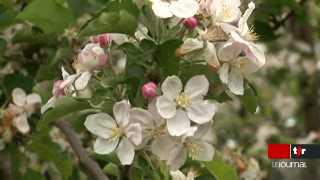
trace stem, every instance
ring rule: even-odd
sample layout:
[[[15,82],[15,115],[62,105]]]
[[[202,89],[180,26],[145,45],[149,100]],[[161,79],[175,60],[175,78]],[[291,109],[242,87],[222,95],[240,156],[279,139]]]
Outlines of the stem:
[[[78,139],[76,134],[71,127],[67,122],[63,120],[59,120],[54,123],[54,125],[60,129],[63,133],[71,146],[74,152],[79,159],[81,164],[85,167],[88,173],[88,177],[92,177],[92,179],[101,180],[109,180],[109,179],[103,172],[99,166],[95,161],[90,158],[86,151],[81,144],[81,141]]]

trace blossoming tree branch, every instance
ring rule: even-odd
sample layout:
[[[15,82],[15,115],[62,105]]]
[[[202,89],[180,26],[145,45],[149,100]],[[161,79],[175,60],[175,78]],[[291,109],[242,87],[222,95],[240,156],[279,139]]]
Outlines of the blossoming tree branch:
[[[88,168],[87,175],[97,179],[134,179],[192,180],[201,177],[221,177],[215,168],[216,161],[229,168],[214,142],[213,128],[215,124],[215,114],[219,111],[217,104],[246,96],[248,91],[252,92],[254,83],[246,79],[266,64],[263,50],[256,42],[258,36],[248,21],[255,8],[254,2],[241,5],[240,0],[158,0],[142,1],[120,0],[122,1],[108,1],[106,6],[96,17],[69,28],[59,35],[74,46],[68,48],[73,56],[60,63],[51,62],[61,71],[52,76],[49,87],[50,94],[42,90],[44,86],[38,85],[33,88],[34,92],[29,95],[23,87],[17,87],[12,90],[12,99],[6,107],[0,133],[4,149],[11,147],[10,143],[17,137],[24,136],[30,139],[23,142],[28,144],[26,151],[40,154],[40,159],[53,163],[64,178],[70,177],[72,172],[68,163],[60,163],[71,157],[59,156],[54,160],[45,153],[69,152],[75,154],[84,168]],[[45,24],[33,17],[32,10],[42,4],[42,0],[33,0],[18,17],[31,22],[48,34],[58,27],[46,28]],[[52,5],[62,9],[64,14],[66,8],[51,0]],[[235,171],[231,168],[229,176],[236,178]],[[43,152],[40,150],[46,142],[49,148]],[[51,66],[46,64],[46,71],[51,71]],[[38,121],[31,120],[38,114]],[[254,107],[253,111],[259,111],[259,107]],[[240,6],[245,7],[241,12]]]

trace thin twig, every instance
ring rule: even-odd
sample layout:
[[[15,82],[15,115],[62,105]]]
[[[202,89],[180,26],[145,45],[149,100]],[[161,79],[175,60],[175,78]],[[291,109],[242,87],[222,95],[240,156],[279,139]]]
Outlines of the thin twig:
[[[90,158],[86,151],[83,147],[80,141],[71,127],[66,121],[61,120],[54,122],[54,125],[60,129],[64,134],[65,135],[67,140],[70,144],[74,152],[79,159],[81,164],[83,165],[90,175],[89,177],[92,177],[92,179],[101,180],[109,180],[109,179],[103,172],[99,166],[95,161]]]

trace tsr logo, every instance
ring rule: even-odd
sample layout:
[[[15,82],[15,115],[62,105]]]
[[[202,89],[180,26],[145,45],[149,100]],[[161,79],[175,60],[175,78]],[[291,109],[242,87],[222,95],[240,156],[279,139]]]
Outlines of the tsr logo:
[[[300,158],[302,154],[303,155],[304,155],[306,151],[306,149],[301,147],[302,146],[295,146],[293,149],[293,154],[296,155],[297,158]]]

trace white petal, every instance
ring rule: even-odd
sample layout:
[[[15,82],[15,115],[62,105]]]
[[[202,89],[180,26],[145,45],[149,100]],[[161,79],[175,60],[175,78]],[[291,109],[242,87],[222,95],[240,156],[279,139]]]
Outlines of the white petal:
[[[128,36],[129,35],[117,33],[111,33],[109,34],[113,42],[114,42],[118,45],[120,45],[129,41]]]
[[[115,119],[120,127],[125,127],[129,122],[129,118],[131,106],[128,100],[122,100],[122,101],[115,103],[115,105],[113,107],[113,111]]]
[[[199,144],[201,148],[201,152],[199,154],[196,158],[196,160],[203,161],[211,161],[213,159],[214,153],[214,148],[211,144],[204,142],[200,142]]]
[[[20,88],[15,88],[12,92],[12,99],[15,104],[19,106],[24,106],[26,103],[26,94],[24,90]]]
[[[132,122],[141,124],[143,128],[150,128],[154,127],[154,118],[152,114],[150,112],[140,108],[132,108],[130,115],[130,121]]]
[[[239,44],[237,43],[232,42],[228,42],[221,47],[218,52],[218,56],[220,60],[220,61],[227,62],[234,60],[239,56],[242,50]],[[236,34],[238,33],[233,33]]]
[[[251,74],[257,71],[260,67],[250,59],[249,59],[246,57],[242,57],[237,59],[237,62],[239,65],[241,73],[245,74],[246,75]]]
[[[188,18],[194,16],[197,12],[199,8],[199,6],[196,0],[180,0],[176,1],[171,1],[170,9],[172,13],[176,16],[180,18]]]
[[[81,75],[75,80],[75,84],[76,90],[82,90],[86,88],[88,84],[92,74],[90,72],[86,71],[87,72],[81,73]]]
[[[179,170],[177,171],[170,171],[170,174],[172,178],[172,180],[186,180],[187,177],[180,171]]]
[[[204,51],[204,58],[207,62],[210,65],[216,68],[220,66],[219,60],[218,59],[215,45],[212,43],[208,42],[207,45],[206,49]]]
[[[127,138],[136,146],[140,145],[142,141],[142,129],[140,124],[138,123],[134,123],[132,124],[131,124],[125,128],[125,133]]]
[[[118,144],[119,140],[118,138],[114,140],[112,140],[112,141],[101,138],[97,138],[94,144],[94,152],[98,154],[108,154],[114,151]]]
[[[179,95],[182,90],[182,85],[183,87],[181,80],[176,76],[170,76],[165,79],[166,80],[162,83],[161,88],[161,89],[164,95],[172,99],[174,99]]]
[[[185,133],[188,128],[190,128],[190,121],[185,111],[179,109],[178,111],[177,109],[176,115],[174,117],[167,120],[167,127],[170,135],[175,136],[180,136],[184,133]]]
[[[230,67],[228,63],[224,63],[220,69],[219,68],[218,74],[219,72],[219,77],[221,81],[222,82],[226,84],[228,84],[229,78],[229,67]]]
[[[187,112],[189,119],[198,124],[203,124],[210,121],[213,117],[216,111],[216,106],[208,101],[202,101],[202,102],[194,104],[187,108]]]
[[[14,118],[13,121],[14,125],[18,130],[20,132],[24,134],[29,132],[30,131],[30,127],[27,120],[27,115],[28,114],[24,113],[19,116]]]
[[[234,31],[235,32],[239,32],[239,29],[235,26],[228,23],[219,23],[219,25],[224,32],[228,34]]]
[[[30,94],[29,94],[26,99],[26,101],[28,105],[41,104],[41,98],[38,94],[34,93]]]
[[[130,165],[133,161],[135,153],[134,147],[131,143],[127,138],[124,138],[121,140],[116,152],[119,159],[122,165]]]
[[[255,4],[252,2],[250,2],[248,6],[248,8],[240,19],[238,23],[238,25],[241,35],[244,35],[249,32],[249,29],[247,23],[248,20],[255,8]]]
[[[56,97],[51,97],[53,98],[50,98],[46,104],[41,107],[41,113],[43,114],[44,113],[51,108],[54,108],[55,106],[56,101]]]
[[[164,118],[166,119],[168,118],[172,118],[176,113],[176,103],[172,100],[166,96],[161,96],[157,98],[156,106],[159,114]]]
[[[196,132],[195,131],[194,138],[197,139],[202,140],[202,141],[213,144],[215,139],[214,140],[213,124],[211,120],[209,123],[204,124],[200,125]]]
[[[207,78],[203,75],[196,75],[198,76],[193,76],[187,83],[185,87],[185,92],[188,97],[192,99],[194,98],[201,97],[205,96],[207,93],[209,89],[209,82]]]
[[[106,139],[110,138],[110,137],[112,134],[112,128],[116,128],[117,126],[113,118],[109,115],[105,113],[96,113],[98,114],[94,114],[87,116],[86,120],[84,124],[88,131],[95,135],[103,138]]]
[[[156,105],[157,99],[158,98],[154,98],[149,104],[148,106],[148,110],[151,114],[153,116],[154,124],[157,126],[161,125],[165,123],[165,121],[158,112]]]
[[[170,4],[167,2],[165,2],[161,0],[155,0],[152,5],[152,8],[156,16],[157,16],[161,18],[168,18],[173,16],[173,15],[170,10],[169,8]]]
[[[187,158],[187,151],[184,147],[183,149],[183,145],[179,145],[175,146],[169,154],[168,153],[169,158],[167,162],[167,163],[170,167],[170,170],[178,170],[185,162]]]
[[[244,81],[243,76],[238,68],[232,68],[229,75],[229,79],[228,86],[231,92],[237,95],[243,95],[244,93]]]
[[[64,68],[62,65],[61,69],[63,80],[66,80],[70,75]]]
[[[181,46],[180,49],[180,53],[185,54],[189,53],[193,51],[198,50],[202,48],[203,48],[203,41],[197,40],[199,39],[191,38],[187,38]]]
[[[151,145],[151,149],[152,153],[158,156],[160,160],[166,160],[170,157],[168,155],[175,145],[174,141],[172,140],[170,136],[164,135],[154,139],[154,140]]]

